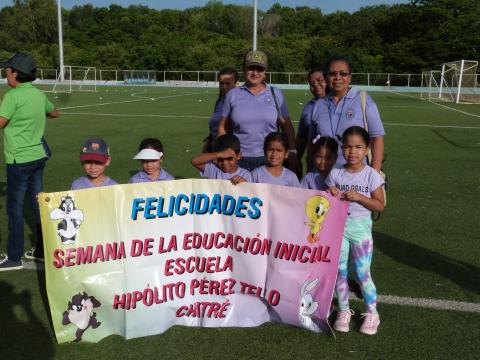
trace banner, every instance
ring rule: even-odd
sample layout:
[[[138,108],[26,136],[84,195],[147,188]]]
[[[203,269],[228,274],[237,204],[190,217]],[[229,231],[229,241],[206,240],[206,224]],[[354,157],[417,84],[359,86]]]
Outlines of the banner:
[[[290,324],[319,332],[326,325],[338,267],[338,259],[348,204],[323,192],[263,184],[244,183],[234,186],[228,181],[188,179],[150,183],[120,185],[82,190],[40,194],[39,198],[44,239],[47,291],[57,342],[80,341],[96,342],[109,335],[118,334],[127,339],[161,333],[175,325],[215,327],[230,326],[252,327],[270,321]]]

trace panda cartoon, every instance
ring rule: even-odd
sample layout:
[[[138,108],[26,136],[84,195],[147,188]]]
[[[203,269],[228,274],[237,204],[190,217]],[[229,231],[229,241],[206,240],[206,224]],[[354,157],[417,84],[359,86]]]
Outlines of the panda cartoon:
[[[82,336],[89,326],[93,329],[97,328],[102,324],[96,320],[96,314],[93,309],[101,306],[100,302],[92,296],[88,296],[84,291],[82,294],[79,293],[73,296],[71,300],[68,304],[68,310],[64,311],[62,315],[62,325],[74,324],[77,328],[75,342],[81,341]]]
[[[76,209],[74,199],[72,195],[68,195],[61,198],[61,202],[58,208],[52,210],[50,214],[50,220],[61,220],[58,225],[57,229],[57,233],[61,240],[63,245],[72,244],[76,242],[77,231],[84,219],[83,211],[79,209]]]

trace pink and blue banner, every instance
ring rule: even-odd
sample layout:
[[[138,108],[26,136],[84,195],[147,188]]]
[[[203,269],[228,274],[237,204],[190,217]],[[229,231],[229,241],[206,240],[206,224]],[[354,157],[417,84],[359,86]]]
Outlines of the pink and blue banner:
[[[333,293],[338,265],[338,260],[348,204],[323,192],[262,184],[242,184],[235,186],[227,181],[188,179],[151,183],[119,185],[94,189],[41,194],[39,198],[45,246],[45,263],[48,295],[54,328],[58,342],[79,341],[96,342],[109,335],[118,334],[128,339],[161,333],[175,325],[215,327],[235,326],[250,327],[271,321],[295,325],[317,332],[325,328]]]

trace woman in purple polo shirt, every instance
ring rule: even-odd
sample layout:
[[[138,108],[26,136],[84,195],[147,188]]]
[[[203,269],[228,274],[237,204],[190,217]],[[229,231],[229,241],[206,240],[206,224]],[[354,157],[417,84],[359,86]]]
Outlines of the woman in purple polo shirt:
[[[328,136],[336,139],[339,145],[338,156],[336,166],[341,166],[345,164],[345,160],[342,150],[342,140],[341,136],[346,129],[352,126],[358,126],[365,128],[364,123],[360,92],[356,88],[350,87],[351,75],[351,70],[350,65],[347,59],[342,57],[334,57],[329,60],[327,64],[327,83],[330,93],[325,97],[316,102],[313,110],[310,131],[310,138],[314,138],[318,135],[323,136]],[[366,116],[368,128],[368,132],[371,142],[372,161],[369,165],[378,171],[380,171],[384,153],[384,137],[385,133],[381,119],[376,105],[370,96],[366,95]]]
[[[245,84],[229,91],[226,96],[218,129],[218,136],[231,132],[239,138],[241,146],[242,157],[238,164],[243,168],[250,170],[265,164],[263,149],[264,139],[269,133],[278,131],[280,127],[288,138],[289,166],[293,170],[298,164],[295,147],[295,134],[282,93],[278,88],[274,88],[265,83],[267,60],[266,54],[260,51],[251,51],[246,54],[243,67],[245,79]]]
[[[213,147],[214,141],[217,136],[217,131],[222,113],[223,107],[225,101],[225,97],[229,90],[235,88],[238,82],[239,78],[238,71],[232,68],[227,67],[220,70],[218,74],[219,91],[219,95],[217,99],[214,107],[214,111],[209,121],[209,127],[210,131],[209,135],[205,138],[203,152],[213,152]]]

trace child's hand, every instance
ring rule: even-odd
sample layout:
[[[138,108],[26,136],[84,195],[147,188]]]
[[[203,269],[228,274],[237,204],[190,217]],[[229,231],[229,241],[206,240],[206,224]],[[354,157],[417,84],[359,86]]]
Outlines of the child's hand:
[[[336,196],[340,194],[340,190],[338,188],[334,187],[329,187],[327,190],[331,195]]]
[[[224,150],[217,153],[218,157],[218,158],[225,159],[229,158],[236,157],[236,154],[232,149],[228,148]]]
[[[344,200],[351,201],[358,201],[361,199],[362,195],[357,192],[353,190],[347,190],[347,191],[343,193],[342,197]]]
[[[238,175],[237,175],[233,177],[229,180],[231,181],[233,185],[235,185],[239,184],[243,182],[247,182],[244,178]]]

